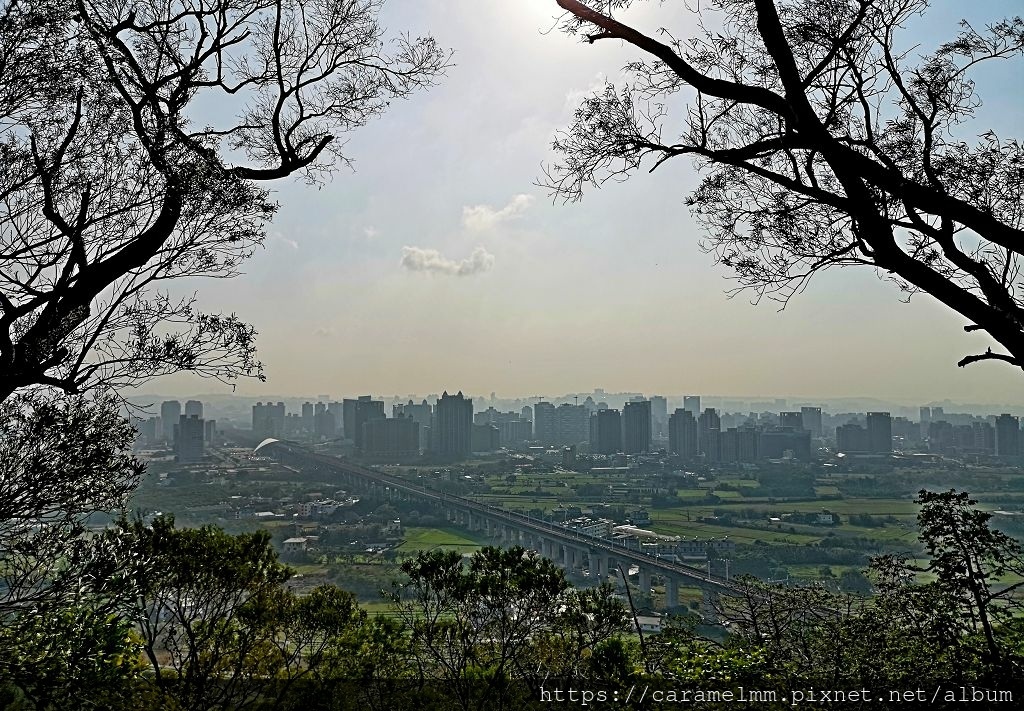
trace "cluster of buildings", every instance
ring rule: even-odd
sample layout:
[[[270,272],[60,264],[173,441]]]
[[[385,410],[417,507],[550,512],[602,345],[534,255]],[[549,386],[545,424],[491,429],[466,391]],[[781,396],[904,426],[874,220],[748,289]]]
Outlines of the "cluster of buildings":
[[[165,446],[173,450],[176,461],[183,463],[195,463],[201,461],[205,455],[205,447],[215,442],[217,436],[216,421],[203,419],[203,403],[197,400],[186,400],[183,412],[181,402],[176,400],[162,402],[159,416],[146,419],[133,417],[132,421],[137,433],[136,448]]]
[[[367,396],[335,402],[304,403],[301,415],[287,413],[284,403],[255,403],[252,412],[252,429],[256,437],[295,437],[346,439],[364,458],[409,459],[425,451],[442,458],[462,459],[474,452],[491,452],[501,448],[518,448],[528,445],[551,447],[572,447],[595,454],[641,454],[656,451],[655,442],[667,444],[670,451],[688,458],[702,457],[711,462],[743,461],[786,456],[809,459],[812,430],[803,430],[803,413],[782,413],[785,426],[763,427],[756,424],[722,429],[722,420],[713,407],[700,412],[700,396],[686,396],[683,407],[668,415],[666,397],[633,397],[619,410],[587,397],[583,404],[555,404],[542,400],[519,411],[501,412],[492,407],[474,413],[473,402],[460,391],[454,395],[443,393],[432,406],[428,401],[394,404],[391,417],[386,417],[384,402]],[[821,408],[806,408],[811,428],[821,431]]]
[[[666,397],[633,395],[614,408],[589,396],[557,404],[542,399],[517,410],[501,411],[492,406],[474,412],[473,400],[462,393],[441,395],[435,402],[395,402],[388,417],[384,401],[366,396],[334,402],[303,403],[300,413],[287,413],[284,403],[258,403],[252,407],[252,426],[255,436],[346,440],[362,457],[402,461],[427,453],[453,461],[503,448],[550,447],[597,455],[633,455],[665,451],[685,459],[715,463],[737,463],[784,459],[809,460],[823,447],[848,455],[891,455],[895,450],[1006,456],[1024,455],[1019,419],[1008,414],[987,418],[943,413],[942,407],[922,408],[920,422],[878,411],[824,416],[821,407],[809,406],[772,412],[726,413],[715,407],[701,408],[701,395],[687,395],[670,414]]]
[[[608,540],[628,548],[679,561],[683,559],[704,559],[710,556],[724,555],[735,551],[735,542],[728,537],[706,538],[669,536],[641,528],[634,524],[618,524],[613,520],[605,518],[593,518],[583,515],[558,523],[568,529],[585,535]]]
[[[1004,413],[997,416],[983,419],[967,415],[946,412],[940,407],[921,407],[919,427],[901,427],[897,434],[909,441],[922,441],[927,443],[929,451],[941,454],[977,454],[1013,457],[1024,455],[1024,438],[1021,434],[1019,417]]]
[[[916,422],[906,417],[893,417],[887,412],[870,412],[862,419],[858,416],[850,416],[851,421],[835,427],[836,450],[842,453],[867,455],[888,454],[895,450],[951,456],[973,455],[978,456],[1017,457],[1024,455],[1024,439],[1021,435],[1019,418],[1009,414],[991,415],[987,417],[945,412],[942,407],[920,407],[920,419]]]
[[[715,408],[706,408],[699,413],[699,397],[693,397],[688,410],[686,402],[669,417],[669,450],[687,459],[702,457],[709,462],[752,462],[763,459],[794,458],[804,460],[810,459],[812,453],[811,442],[812,436],[821,429],[821,409],[808,407],[798,412],[783,412],[779,414],[779,424],[759,422],[759,417],[753,413],[736,426],[724,426],[722,417]]]

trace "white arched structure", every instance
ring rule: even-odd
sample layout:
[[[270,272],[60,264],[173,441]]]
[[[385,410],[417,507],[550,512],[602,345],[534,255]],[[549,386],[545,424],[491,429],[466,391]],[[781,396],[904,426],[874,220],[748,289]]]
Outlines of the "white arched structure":
[[[266,438],[253,450],[253,454],[255,454],[262,448],[267,445],[281,441],[274,438]]]

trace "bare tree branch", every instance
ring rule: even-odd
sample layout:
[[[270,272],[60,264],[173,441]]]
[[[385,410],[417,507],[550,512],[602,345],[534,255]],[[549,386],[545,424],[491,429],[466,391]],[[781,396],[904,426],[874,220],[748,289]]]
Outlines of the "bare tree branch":
[[[650,58],[626,65],[629,80],[623,87],[608,86],[579,105],[571,125],[553,142],[557,162],[545,168],[541,184],[563,200],[580,200],[585,188],[625,179],[646,163],[652,171],[675,157],[690,156],[705,177],[687,202],[706,231],[701,246],[733,271],[741,287],[784,304],[816,273],[835,266],[867,265],[897,285],[906,297],[924,291],[963,316],[1008,351],[1011,360],[1024,362],[1024,284],[1020,279],[1020,260],[1024,254],[1024,151],[1018,138],[1003,139],[986,130],[972,147],[959,138],[980,102],[968,72],[985,62],[1024,54],[1024,18],[1007,19],[979,32],[965,24],[957,38],[910,62],[914,47],[897,53],[899,33],[911,18],[927,8],[926,0],[829,0],[823,4],[767,0],[705,2],[697,11],[702,35],[687,41],[662,42],[606,14],[606,9],[629,6],[630,1],[555,0],[564,11],[562,29],[587,39],[622,38]],[[680,122],[670,114],[668,96],[686,85],[697,91]]]

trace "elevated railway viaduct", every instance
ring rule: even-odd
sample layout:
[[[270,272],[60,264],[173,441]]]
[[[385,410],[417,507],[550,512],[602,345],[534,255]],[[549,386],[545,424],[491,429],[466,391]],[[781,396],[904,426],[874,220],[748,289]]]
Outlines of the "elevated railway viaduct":
[[[409,500],[428,505],[454,523],[484,534],[505,546],[520,545],[535,550],[572,572],[584,572],[591,579],[602,582],[619,565],[638,568],[638,580],[641,591],[650,593],[653,580],[656,576],[664,581],[667,605],[678,605],[679,588],[683,586],[700,588],[706,595],[735,594],[737,589],[734,585],[702,569],[631,548],[623,542],[598,537],[541,520],[513,511],[427,488],[338,457],[317,453],[301,445],[285,441],[267,440],[257,448],[260,453],[298,470],[322,476],[327,475],[352,490],[363,492],[378,500]]]

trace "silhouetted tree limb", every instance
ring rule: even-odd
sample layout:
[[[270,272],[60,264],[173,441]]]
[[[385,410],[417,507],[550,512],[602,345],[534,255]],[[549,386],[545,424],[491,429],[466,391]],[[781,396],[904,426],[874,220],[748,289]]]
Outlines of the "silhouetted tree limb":
[[[982,354],[966,356],[957,362],[958,367],[964,367],[974,362],[985,360],[1001,360],[1019,367],[1024,367],[1019,360],[1010,355],[993,353],[989,347],[986,352]]]
[[[230,278],[263,239],[263,228],[278,208],[261,183],[295,175],[314,183],[347,161],[342,137],[384,111],[391,101],[433,84],[448,66],[449,54],[428,37],[387,39],[377,19],[383,0],[221,0],[109,3],[92,0],[42,0],[6,3],[0,15],[0,402],[18,389],[44,384],[73,394],[102,383],[121,387],[152,376],[184,370],[220,379],[263,375],[255,353],[254,329],[233,315],[198,313],[194,298],[171,298],[163,283],[186,277]],[[235,117],[219,125],[204,125],[196,119],[196,104],[221,105]]]
[[[659,39],[610,16],[611,8],[627,8],[634,0],[555,0],[565,12],[562,28],[588,42],[617,37],[648,56],[625,67],[632,80],[621,88],[608,85],[577,108],[572,125],[556,138],[557,163],[546,168],[542,183],[563,200],[580,200],[584,187],[626,178],[648,160],[654,169],[674,157],[690,155],[706,176],[687,202],[708,233],[702,247],[735,273],[740,289],[786,304],[818,272],[834,266],[869,265],[909,295],[924,291],[971,321],[968,330],[985,330],[1010,356],[965,357],[959,365],[992,359],[1019,365],[1024,360],[1024,303],[1021,299],[1020,258],[1024,250],[1024,150],[1017,138],[1001,139],[991,131],[982,132],[975,146],[961,140],[962,127],[980,104],[969,71],[985,61],[1020,56],[1024,47],[1024,21],[1019,17],[998,22],[980,31],[963,22],[960,34],[913,64],[895,50],[897,36],[910,18],[926,9],[926,0],[713,0],[700,4],[698,26],[716,28],[684,42],[662,28]],[[684,91],[690,100],[681,121],[672,119],[668,97]],[[681,125],[670,139],[663,138],[668,126]]]
[[[145,467],[128,453],[136,432],[119,413],[117,398],[102,394],[92,399],[37,390],[15,394],[0,404],[0,646],[0,684],[15,685],[41,708],[82,707],[81,695],[96,691],[113,694],[116,681],[127,677],[113,657],[126,652],[128,631],[118,618],[131,591],[130,568],[139,563],[137,554],[116,537],[92,536],[87,528],[90,516],[123,510]]]

